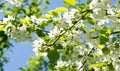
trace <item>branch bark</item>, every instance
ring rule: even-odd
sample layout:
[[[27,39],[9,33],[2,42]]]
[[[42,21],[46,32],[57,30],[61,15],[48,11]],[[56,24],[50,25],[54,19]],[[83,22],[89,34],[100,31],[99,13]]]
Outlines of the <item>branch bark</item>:
[[[86,58],[82,65],[82,66],[79,67],[77,71],[80,71],[83,67],[87,61],[87,58]],[[88,54],[87,57],[90,56],[90,55],[94,49],[93,47]]]
[[[71,30],[80,20],[85,18],[85,16],[89,13],[87,12],[91,12],[91,10],[88,10],[84,11],[81,13],[85,13],[81,18],[74,22],[74,23],[70,28],[66,30],[56,38],[56,40],[51,44],[50,44],[46,46],[51,46],[55,44],[60,38],[62,36],[68,32],[68,30]],[[85,32],[84,30],[83,32]]]
[[[116,32],[112,32],[111,35],[114,34],[120,33],[120,31],[114,31]]]
[[[116,32],[111,32],[110,35],[116,34],[120,33],[120,31],[114,31]],[[99,37],[98,36],[94,37],[91,38],[95,39]]]

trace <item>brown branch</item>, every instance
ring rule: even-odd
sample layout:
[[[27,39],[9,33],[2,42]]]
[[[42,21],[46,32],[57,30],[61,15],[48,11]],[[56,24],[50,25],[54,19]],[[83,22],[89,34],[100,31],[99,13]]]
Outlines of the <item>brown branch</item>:
[[[87,61],[87,59],[85,59],[85,60],[82,65],[82,67],[81,65],[77,71],[80,71],[83,67]],[[120,33],[120,31],[114,31],[116,32],[113,32],[109,35]],[[91,55],[90,54],[94,49],[95,48],[91,49],[91,50],[88,54],[87,56]],[[98,38],[98,36],[94,37],[92,37],[93,39]]]
[[[50,33],[50,31],[43,30],[39,30],[46,33]]]
[[[82,65],[82,66],[79,67],[77,71],[80,71],[83,67],[87,61],[87,59],[85,59],[85,60]],[[87,57],[90,56],[90,55],[94,49],[93,47],[88,54]]]
[[[116,32],[111,32],[110,35],[116,34],[120,33],[120,31],[114,31]],[[98,36],[97,36],[93,37],[90,37],[94,39],[98,38]]]
[[[111,35],[114,34],[120,33],[120,31],[114,31],[116,32],[112,32]]]
[[[91,12],[91,10],[87,10],[81,13],[85,13],[84,15],[79,19],[77,21],[74,22],[74,24],[70,28],[66,30],[60,35],[56,39],[53,43],[46,46],[51,46],[54,45],[60,39],[61,36],[63,36],[65,33],[67,33],[68,30],[71,30],[81,19],[84,19],[86,15],[88,14],[88,12]],[[85,32],[83,31],[83,32]],[[86,12],[86,13],[85,13]]]

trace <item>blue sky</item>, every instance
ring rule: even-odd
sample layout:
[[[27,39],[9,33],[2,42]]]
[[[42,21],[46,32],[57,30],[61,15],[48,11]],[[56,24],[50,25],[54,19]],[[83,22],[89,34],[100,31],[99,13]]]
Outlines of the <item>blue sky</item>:
[[[24,67],[27,63],[29,59],[29,56],[34,55],[34,52],[31,50],[33,49],[32,44],[31,42],[24,43],[18,42],[16,42],[12,40],[11,42],[14,46],[15,47],[11,47],[12,51],[13,52],[8,52],[4,55],[8,57],[9,57],[9,62],[8,63],[4,65],[4,70],[7,71],[21,71],[19,69],[20,67]],[[56,9],[55,8],[60,6],[64,6],[64,3],[63,5],[62,0],[50,0],[51,2],[49,6],[48,10],[52,9]],[[115,3],[116,0],[112,0],[112,3]],[[86,0],[81,0],[82,2]]]
[[[5,53],[5,56],[9,57],[9,62],[8,63],[4,65],[4,70],[7,71],[22,71],[18,69],[21,67],[24,67],[27,63],[29,59],[29,56],[34,55],[34,52],[31,50],[33,49],[32,44],[31,42],[21,43],[23,42],[16,42],[12,40],[11,39],[11,43],[15,46],[14,47],[11,47],[12,51],[11,53],[10,51]],[[56,9],[55,8],[60,6],[64,6],[64,3],[63,5],[62,0],[50,0],[51,2],[49,6],[48,10],[52,9]]]

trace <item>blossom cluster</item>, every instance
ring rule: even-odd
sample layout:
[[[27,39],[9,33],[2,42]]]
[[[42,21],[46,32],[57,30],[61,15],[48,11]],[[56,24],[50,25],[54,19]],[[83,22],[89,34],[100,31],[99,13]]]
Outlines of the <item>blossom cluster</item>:
[[[8,2],[12,4],[17,6],[21,6],[24,0],[7,0]]]
[[[11,16],[7,16],[9,17],[3,19],[3,22],[7,22],[7,23],[4,30],[3,30],[7,36],[18,41],[23,41],[27,39],[31,39],[30,37],[31,31],[37,34],[38,35],[36,39],[32,42],[33,48],[34,53],[35,51],[36,56],[42,56],[45,61],[49,62],[51,58],[49,58],[49,53],[54,53],[55,51],[57,55],[58,53],[58,59],[56,63],[55,69],[58,71],[67,71],[72,70],[74,71],[74,66],[76,70],[77,69],[83,65],[84,66],[89,69],[92,68],[97,71],[102,70],[107,71],[108,69],[107,65],[105,65],[106,67],[99,65],[94,66],[94,64],[103,63],[107,62],[108,64],[112,64],[113,68],[117,71],[120,71],[120,58],[119,60],[120,56],[119,57],[120,51],[120,47],[119,37],[115,39],[116,35],[115,36],[112,32],[116,31],[120,31],[120,21],[119,17],[120,9],[120,5],[117,1],[115,5],[111,5],[111,0],[93,0],[87,5],[89,10],[85,10],[87,9],[86,7],[84,11],[77,9],[71,9],[67,12],[61,13],[57,13],[57,15],[53,17],[52,15],[49,15],[51,17],[49,18],[42,17],[38,18],[33,15],[28,17],[28,16],[18,20],[23,24],[14,24],[15,18]],[[20,3],[13,0],[8,0],[11,1],[9,2],[13,4]],[[47,26],[52,27],[46,32],[44,31],[46,27]],[[48,23],[51,25],[46,25],[46,22]],[[44,29],[43,30],[37,31],[39,29]],[[30,31],[27,30],[31,27]],[[48,15],[48,14],[46,14],[43,16]],[[52,60],[55,61],[55,58]],[[50,20],[50,22],[47,21]],[[86,61],[86,63],[83,62]]]

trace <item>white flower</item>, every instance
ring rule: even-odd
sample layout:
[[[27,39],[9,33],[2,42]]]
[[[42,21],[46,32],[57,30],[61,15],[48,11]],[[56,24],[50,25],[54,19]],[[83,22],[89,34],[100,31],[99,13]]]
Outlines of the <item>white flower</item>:
[[[92,0],[92,2],[90,4],[90,9],[92,9],[96,8],[98,4],[98,0]]]
[[[83,66],[82,65],[82,62],[80,61],[75,61],[75,64],[79,67]]]
[[[12,4],[17,6],[21,6],[23,2],[23,0],[7,0],[8,2]]]
[[[79,27],[77,28],[84,26],[82,27],[86,26],[84,24],[84,20],[81,19],[75,26],[75,27]]]
[[[110,0],[92,0],[92,2],[90,4],[90,9],[94,9],[98,8],[107,9],[108,5],[110,5]]]
[[[27,25],[23,24],[23,26],[19,27],[18,28],[22,31],[26,31],[27,29]]]
[[[32,42],[33,44],[33,48],[34,46],[33,50],[35,53],[37,57],[39,54],[40,47],[43,46],[41,45],[45,43],[43,39],[39,38],[38,39]],[[43,56],[46,56],[46,54],[43,54]]]
[[[111,21],[108,19],[105,19],[101,20],[97,23],[98,25],[99,26],[100,26],[106,23],[109,23]]]
[[[32,17],[31,15],[31,21],[34,23],[38,24],[44,21],[47,21],[47,19],[43,18],[37,18],[37,17],[33,15]]]
[[[8,18],[3,18],[3,22],[7,22],[11,20],[15,20],[16,19],[11,16],[6,17]]]
[[[60,30],[62,30],[62,28],[58,29],[58,27],[56,25],[52,31],[51,29],[49,34],[48,32],[49,37],[52,39],[57,35],[60,35]]]
[[[33,15],[32,17],[31,15],[31,21],[38,24],[39,22],[40,21],[36,18],[37,17]]]
[[[38,40],[33,41],[33,47],[38,48],[40,48],[44,42],[44,40],[40,38],[36,39]]]
[[[75,18],[74,14],[79,11],[75,10],[77,9],[71,9],[70,11],[63,14],[63,21],[64,21],[70,25],[68,26],[72,26],[72,18]]]
[[[30,38],[29,35],[29,34],[26,29],[27,27],[24,26],[24,25],[20,27],[16,27],[10,23],[8,25],[7,23],[7,27],[6,25],[4,32],[5,30],[5,35],[6,33],[8,37],[9,36],[17,41],[24,41]]]
[[[100,50],[99,49],[97,53],[100,53],[98,54],[103,55],[103,52]]]
[[[57,61],[57,65],[58,67],[61,66],[67,66],[71,63],[68,61]]]
[[[92,43],[88,42],[87,44],[89,45],[89,48],[93,48],[94,47]]]
[[[39,52],[39,48],[33,48],[33,50],[36,54],[37,57],[39,54],[38,50]]]
[[[95,71],[99,71],[99,69],[98,68],[94,68]]]

